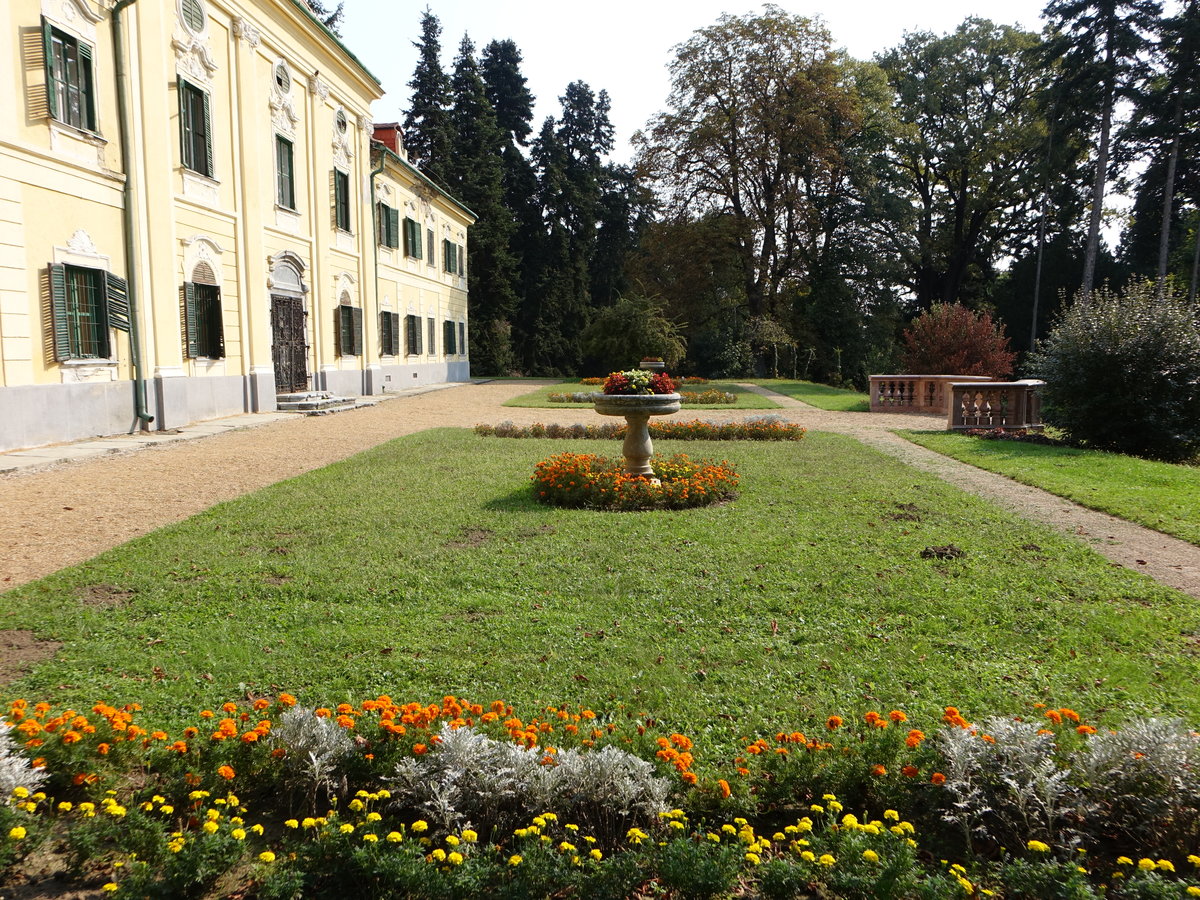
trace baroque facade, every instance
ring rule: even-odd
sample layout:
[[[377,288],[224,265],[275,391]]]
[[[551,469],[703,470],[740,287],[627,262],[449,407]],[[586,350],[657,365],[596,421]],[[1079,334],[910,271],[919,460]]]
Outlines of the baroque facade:
[[[161,431],[206,418],[275,409],[279,395],[306,390],[361,395],[469,377],[465,246],[473,213],[407,163],[396,126],[374,126],[370,104],[383,96],[379,81],[311,15],[303,0],[8,0],[0,14],[0,50],[13,102],[0,103],[0,451],[144,428]]]

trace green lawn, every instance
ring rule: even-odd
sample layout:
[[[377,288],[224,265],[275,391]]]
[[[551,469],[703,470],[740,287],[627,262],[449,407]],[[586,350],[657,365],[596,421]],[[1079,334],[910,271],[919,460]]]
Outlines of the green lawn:
[[[384,692],[403,700],[459,695],[485,702],[502,697],[528,710],[566,701],[613,713],[625,703],[732,756],[740,736],[812,724],[815,718],[895,707],[929,715],[952,703],[976,719],[992,713],[1029,714],[1035,701],[1068,706],[1108,722],[1136,713],[1173,713],[1200,722],[1200,608],[1185,596],[1111,564],[1090,550],[841,436],[817,433],[796,444],[660,442],[659,451],[730,459],[744,476],[742,498],[725,505],[683,512],[607,513],[547,508],[532,502],[528,477],[537,460],[567,450],[618,453],[617,441],[502,440],[446,429],[412,435],[220,506],[33,584],[0,594],[0,622],[64,642],[56,658],[0,692],[0,701],[20,696],[88,707],[97,700],[143,703],[150,718],[171,726],[194,719],[197,709],[253,691],[289,690],[308,703],[355,701]],[[953,562],[921,558],[923,548],[954,543],[966,554]]]
[[[712,382],[702,385],[682,385],[680,390],[700,392],[712,389],[735,394],[738,401],[734,404],[707,404],[683,403],[683,412],[698,410],[778,409],[780,405],[773,400],[748,390],[736,384],[724,382]],[[502,405],[510,407],[564,409],[590,409],[589,404],[553,402],[549,400],[549,394],[556,393],[588,391],[597,392],[601,390],[600,385],[583,385],[577,378],[550,385],[542,386],[531,392],[512,399]]]
[[[987,470],[996,472],[1093,508],[1200,545],[1200,467],[1171,464],[1100,451],[993,440],[983,440],[953,433],[904,431],[899,434],[920,445]]]
[[[869,395],[855,391],[836,388],[827,385],[803,381],[772,379],[746,379],[751,383],[761,386],[825,410],[849,412],[869,412]]]

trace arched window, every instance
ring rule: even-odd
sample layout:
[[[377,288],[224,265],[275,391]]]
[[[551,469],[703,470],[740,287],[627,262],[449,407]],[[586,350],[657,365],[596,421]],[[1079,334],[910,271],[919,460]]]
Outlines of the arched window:
[[[223,336],[222,305],[220,288],[212,268],[207,262],[200,262],[192,269],[191,280],[183,284],[183,307],[184,334],[188,357],[218,359],[226,357]]]

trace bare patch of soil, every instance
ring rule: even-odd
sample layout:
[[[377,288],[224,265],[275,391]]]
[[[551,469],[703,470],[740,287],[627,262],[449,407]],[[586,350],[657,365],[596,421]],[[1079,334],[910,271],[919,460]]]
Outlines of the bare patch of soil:
[[[24,675],[37,664],[52,658],[62,646],[62,642],[40,639],[32,631],[23,629],[14,630],[0,630],[0,685],[8,684]]]
[[[494,535],[493,531],[489,529],[475,526],[468,526],[461,529],[460,536],[455,540],[447,542],[445,546],[452,549],[467,549],[479,547],[490,541]]]
[[[86,587],[80,592],[79,599],[86,606],[109,609],[121,606],[134,595],[134,591],[109,584],[94,584]]]

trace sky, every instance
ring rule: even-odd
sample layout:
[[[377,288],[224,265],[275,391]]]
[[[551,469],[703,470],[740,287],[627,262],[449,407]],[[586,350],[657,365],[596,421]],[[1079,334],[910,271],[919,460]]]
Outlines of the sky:
[[[523,54],[522,68],[536,101],[533,133],[547,116],[559,115],[559,99],[569,82],[583,80],[595,91],[608,90],[616,140],[613,161],[628,162],[632,156],[629,138],[665,105],[670,86],[667,67],[673,56],[672,48],[688,39],[695,30],[714,24],[723,13],[739,15],[762,12],[762,5],[734,0],[609,0],[589,4],[568,0],[426,0],[429,8],[442,24],[442,64],[449,73],[464,33],[469,34],[478,52],[492,40],[513,39]],[[842,0],[820,3],[777,2],[787,12],[823,20],[837,45],[862,60],[898,44],[906,32],[927,31],[940,34],[952,31],[969,15],[1040,31],[1040,12],[1047,0],[971,0],[968,4],[951,0]],[[420,38],[419,24],[426,2],[400,3],[395,0],[345,0],[344,43],[382,83],[387,96],[372,108],[375,121],[401,121],[409,102],[408,86],[418,58],[412,43]]]

